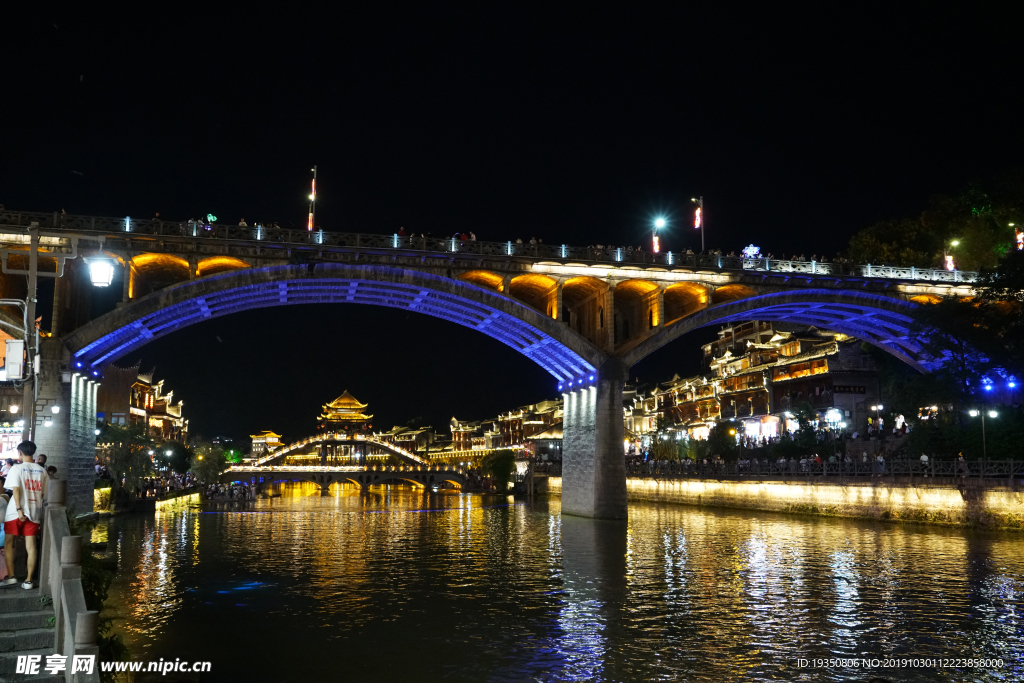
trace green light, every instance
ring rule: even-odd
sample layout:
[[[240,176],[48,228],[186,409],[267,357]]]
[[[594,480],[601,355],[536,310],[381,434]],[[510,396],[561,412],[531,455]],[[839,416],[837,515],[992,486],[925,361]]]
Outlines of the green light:
[[[212,223],[217,221],[217,217],[211,213],[209,213],[208,215],[207,213],[207,218],[208,222]]]

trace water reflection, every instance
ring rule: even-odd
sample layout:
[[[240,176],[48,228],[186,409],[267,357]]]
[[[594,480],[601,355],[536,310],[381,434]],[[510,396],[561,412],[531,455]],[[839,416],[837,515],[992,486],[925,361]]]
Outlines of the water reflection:
[[[119,553],[120,573],[111,591],[118,627],[139,658],[184,656],[214,661],[214,680],[251,680],[255,656],[262,680],[338,680],[337,657],[345,657],[345,679],[480,681],[565,680],[848,680],[864,672],[798,669],[798,657],[1001,656],[1008,664],[1002,671],[910,670],[878,672],[893,680],[1010,680],[1020,677],[1022,573],[1020,536],[652,505],[632,505],[629,524],[560,517],[557,499],[525,506],[511,500],[392,487],[363,494],[354,488],[334,488],[323,498],[312,484],[280,486],[278,499],[112,519],[96,529],[94,540],[108,537]],[[256,656],[286,650],[289,657]]]

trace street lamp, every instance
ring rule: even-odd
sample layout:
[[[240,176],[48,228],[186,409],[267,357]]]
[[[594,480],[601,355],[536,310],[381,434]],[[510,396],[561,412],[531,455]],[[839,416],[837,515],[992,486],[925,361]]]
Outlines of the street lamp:
[[[875,412],[875,421],[879,431],[879,435],[882,436],[881,427],[882,426],[878,425],[879,411],[882,411],[884,407],[882,404],[871,405],[871,410]]]
[[[956,270],[956,264],[953,255],[944,250],[944,265],[945,269],[951,271]],[[950,247],[954,248],[960,244],[960,240],[955,239],[950,242]]]
[[[89,267],[89,272],[91,284],[96,287],[106,287],[110,285],[114,276],[114,263],[112,259],[100,257],[85,259]]]
[[[701,230],[701,251],[703,254],[705,248],[704,239],[704,220],[703,211],[704,205],[702,195],[698,198],[691,198],[692,202],[697,205],[695,210],[694,219],[694,228]]]
[[[310,203],[309,207],[308,224],[308,231],[310,232],[314,231],[315,211],[316,189],[315,186],[317,174],[317,166],[315,165],[311,170],[313,174],[311,188],[311,192],[309,196]]]
[[[994,418],[998,417],[998,412],[994,410],[983,411],[985,410],[970,409],[968,414],[972,417],[981,417],[983,452],[983,459],[987,459],[986,435],[985,432],[985,423],[986,411],[989,418]]]
[[[667,223],[665,217],[659,216],[653,221],[652,242],[653,252],[657,254],[660,250],[660,241],[658,235],[658,230],[664,228]]]

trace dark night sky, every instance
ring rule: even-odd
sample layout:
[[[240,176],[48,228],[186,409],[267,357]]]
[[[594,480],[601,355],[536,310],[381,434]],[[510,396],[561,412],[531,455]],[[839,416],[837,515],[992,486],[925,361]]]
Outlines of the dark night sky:
[[[709,246],[732,251],[752,242],[776,253],[835,252],[853,231],[877,220],[917,213],[932,193],[956,191],[964,182],[1021,166],[1024,100],[1020,11],[1002,4],[858,3],[805,10],[723,3],[536,5],[504,3],[355,3],[186,7],[122,1],[106,3],[5,3],[0,9],[3,106],[0,110],[0,202],[11,208],[185,219],[211,212],[224,219],[304,224],[309,167],[319,164],[318,222],[327,230],[393,233],[398,227],[437,234],[473,230],[481,240],[541,237],[548,243],[641,243],[654,213],[675,216],[668,248],[695,246],[688,197],[706,196]],[[438,424],[450,414],[475,419],[553,394],[551,378],[528,361],[490,339],[437,320],[386,310],[323,306],[271,309],[210,321],[135,352],[184,397],[196,432],[242,435],[267,427],[297,438],[312,429],[318,405],[347,388],[372,406],[380,428],[421,413]],[[697,369],[697,334],[644,361],[635,370],[644,380]]]

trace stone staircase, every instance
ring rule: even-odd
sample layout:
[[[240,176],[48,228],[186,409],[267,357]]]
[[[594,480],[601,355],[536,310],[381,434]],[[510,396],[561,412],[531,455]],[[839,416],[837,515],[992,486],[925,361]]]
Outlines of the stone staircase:
[[[50,598],[41,598],[39,588],[25,590],[19,585],[0,588],[0,683],[15,682],[56,683],[65,681],[64,673],[46,674],[44,668],[46,656],[55,654],[54,612]],[[40,673],[36,675],[15,674],[18,655],[41,655]]]

